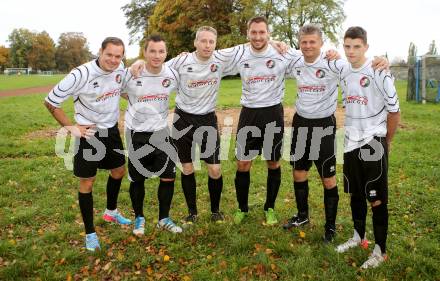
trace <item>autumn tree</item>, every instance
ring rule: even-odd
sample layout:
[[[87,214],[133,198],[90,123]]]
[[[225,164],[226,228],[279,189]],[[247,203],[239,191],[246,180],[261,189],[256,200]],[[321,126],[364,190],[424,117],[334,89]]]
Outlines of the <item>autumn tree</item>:
[[[154,0],[133,0],[128,4],[124,5],[121,9],[122,9],[126,18],[127,18],[126,25],[129,30],[130,44],[139,41],[144,41],[145,30],[148,30],[149,24],[149,18],[153,13],[155,6],[158,1]]]
[[[70,32],[60,34],[58,41],[58,45],[56,49],[55,57],[58,70],[65,72],[69,71],[75,67],[80,65],[90,60],[92,56],[89,50],[87,40],[83,34],[84,33]]]
[[[9,48],[7,48],[4,46],[0,45],[0,70],[3,72],[5,68],[9,66]]]
[[[12,67],[18,67],[23,68],[28,67],[28,55],[32,47],[33,38],[35,34],[27,29],[22,28],[18,29],[14,29],[9,36],[8,40],[10,47],[10,54],[9,52],[10,59],[10,63]]]
[[[52,70],[55,66],[55,46],[54,42],[47,32],[44,31],[34,35],[32,39],[31,49],[28,54],[28,66],[33,68],[35,70]]]

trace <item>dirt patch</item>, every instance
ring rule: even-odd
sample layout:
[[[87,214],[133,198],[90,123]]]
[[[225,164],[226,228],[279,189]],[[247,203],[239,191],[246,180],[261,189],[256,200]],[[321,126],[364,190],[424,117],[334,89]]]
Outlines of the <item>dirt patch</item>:
[[[50,86],[46,86],[27,88],[18,89],[8,90],[4,90],[0,91],[0,97],[19,96],[31,94],[43,93],[47,93],[52,90],[52,88],[55,86],[51,85]]]

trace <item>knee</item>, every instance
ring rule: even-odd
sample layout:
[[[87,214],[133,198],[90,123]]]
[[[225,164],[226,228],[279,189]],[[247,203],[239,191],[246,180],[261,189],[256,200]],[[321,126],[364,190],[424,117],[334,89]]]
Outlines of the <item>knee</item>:
[[[171,183],[169,182],[173,182],[176,180],[173,178],[160,178],[160,181],[162,182]]]
[[[334,175],[333,177],[327,178],[322,178],[322,182],[324,186],[325,189],[333,189],[336,185],[336,178]]]
[[[183,163],[182,166],[182,173],[185,175],[189,175],[193,173],[194,173],[194,171],[193,164],[191,163]]]
[[[92,192],[92,188],[95,180],[95,177],[91,178],[80,178],[79,191],[82,193],[88,193]]]
[[[208,165],[208,171],[209,177],[211,177],[213,179],[217,179],[221,177],[221,166],[217,164],[213,165]]]
[[[267,161],[267,165],[268,169],[273,169],[271,170],[278,169],[280,166],[280,162],[276,161]]]
[[[240,172],[248,172],[250,170],[252,162],[250,161],[237,161],[237,170]]]
[[[122,179],[124,176],[126,172],[125,170],[125,166],[123,166],[110,170],[110,174],[113,179]]]
[[[294,170],[293,173],[294,181],[297,182],[303,182],[307,180],[308,178],[308,172],[304,170]]]

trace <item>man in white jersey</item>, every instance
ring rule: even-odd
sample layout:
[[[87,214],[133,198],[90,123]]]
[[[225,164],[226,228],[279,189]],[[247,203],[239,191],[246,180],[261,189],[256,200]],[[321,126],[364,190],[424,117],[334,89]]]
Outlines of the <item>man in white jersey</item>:
[[[228,70],[230,74],[240,73],[242,81],[241,111],[238,124],[236,148],[237,168],[235,180],[236,194],[239,208],[234,214],[234,222],[239,225],[248,213],[248,200],[250,180],[250,171],[253,159],[263,152],[266,160],[268,169],[267,184],[267,194],[264,208],[267,225],[273,225],[278,222],[274,212],[274,207],[281,181],[281,173],[279,160],[281,156],[282,142],[284,129],[282,100],[284,96],[285,82],[285,73],[290,63],[300,58],[300,52],[292,51],[283,55],[278,53],[272,46],[268,44],[270,35],[266,18],[262,17],[254,17],[248,23],[248,38],[251,44],[246,46],[235,56],[232,69]]]
[[[93,251],[100,248],[99,241],[95,231],[93,220],[93,205],[92,188],[98,168],[110,170],[110,174],[107,183],[107,207],[103,216],[104,220],[121,224],[130,224],[131,221],[123,217],[117,209],[117,201],[122,179],[125,173],[125,156],[119,152],[123,147],[118,128],[119,107],[120,93],[124,72],[121,62],[124,54],[124,44],[119,38],[109,37],[103,41],[99,54],[99,58],[75,68],[71,73],[55,86],[45,99],[45,105],[60,125],[64,126],[76,139],[74,162],[74,175],[79,178],[79,187],[78,200],[86,232],[86,250]],[[75,124],[71,122],[61,107],[62,103],[70,97],[74,98]]]
[[[376,267],[387,259],[386,250],[386,245],[388,222],[388,179],[387,175],[389,147],[398,125],[400,118],[399,100],[394,85],[394,80],[390,73],[386,71],[373,70],[371,66],[371,60],[364,56],[368,48],[366,31],[360,27],[350,27],[346,32],[344,38],[344,51],[351,66],[341,71],[341,86],[343,90],[343,101],[346,110],[345,121],[344,169],[344,191],[351,194],[350,201],[354,226],[354,236],[344,243],[338,246],[336,250],[341,253],[359,245],[365,247],[369,247],[365,235],[365,229],[367,209],[366,199],[370,202],[372,213],[373,229],[375,240],[375,245],[373,251],[367,260],[360,267],[364,269]]]
[[[143,212],[143,203],[145,196],[145,190],[144,181],[154,175],[161,177],[157,193],[159,204],[159,218],[157,227],[179,234],[183,230],[173,222],[169,216],[169,212],[174,192],[175,166],[177,159],[177,153],[171,141],[167,122],[170,93],[176,90],[179,81],[178,72],[163,64],[167,54],[165,41],[158,35],[153,35],[146,39],[144,50],[144,56],[146,61],[145,68],[136,79],[128,71],[122,92],[127,93],[129,104],[125,116],[127,145],[129,149],[129,162],[128,167],[130,183],[130,195],[135,215],[135,224],[133,233],[137,235],[143,235],[145,230],[145,220]]]
[[[193,163],[196,159],[194,143],[200,145],[200,159],[206,161],[208,172],[208,187],[211,204],[211,222],[224,222],[224,217],[220,210],[220,202],[223,182],[219,157],[220,151],[220,140],[215,109],[221,79],[234,53],[234,48],[227,49],[214,52],[216,46],[217,32],[213,27],[203,26],[197,30],[194,42],[195,52],[176,57],[166,63],[179,73],[181,81],[177,90],[176,103],[172,133],[182,167],[181,183],[188,208],[188,215],[185,219],[186,223],[195,223],[198,213],[196,201],[196,183]]]
[[[321,29],[315,24],[306,24],[299,30],[299,41],[300,49],[303,55],[300,59],[293,62],[289,67],[288,73],[297,79],[297,87],[296,112],[293,118],[292,125],[291,164],[293,168],[294,190],[298,212],[282,227],[288,229],[309,223],[308,196],[309,192],[308,177],[308,172],[314,162],[324,187],[325,231],[323,238],[325,242],[331,242],[335,236],[336,230],[335,223],[339,198],[335,174],[336,170],[335,144],[336,122],[334,114],[336,110],[340,71],[349,64],[343,60],[327,60],[321,50],[323,43]],[[383,58],[378,58],[376,64],[382,63],[381,68],[387,67],[387,60]]]

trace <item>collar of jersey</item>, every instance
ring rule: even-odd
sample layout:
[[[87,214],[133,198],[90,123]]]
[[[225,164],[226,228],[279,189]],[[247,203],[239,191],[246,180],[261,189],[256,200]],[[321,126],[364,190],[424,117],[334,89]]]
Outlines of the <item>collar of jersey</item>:
[[[357,68],[353,68],[351,64],[349,64],[350,66],[351,71],[354,72],[359,72],[365,68],[369,66],[371,66],[372,61],[371,58],[367,58],[367,60],[365,62],[361,67]]]

